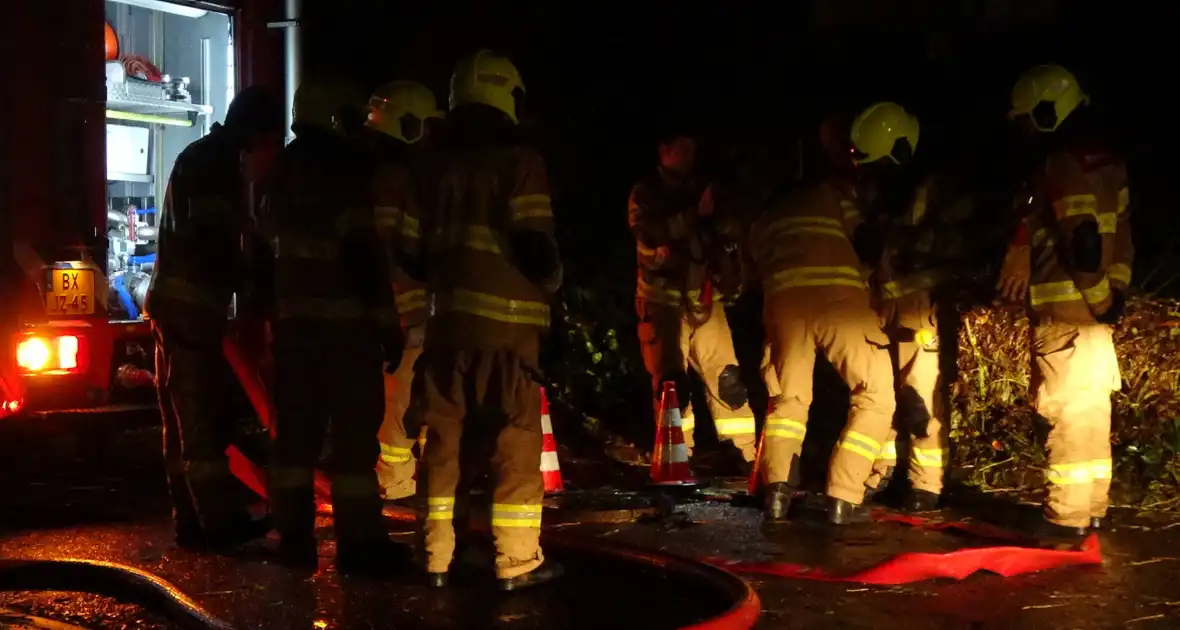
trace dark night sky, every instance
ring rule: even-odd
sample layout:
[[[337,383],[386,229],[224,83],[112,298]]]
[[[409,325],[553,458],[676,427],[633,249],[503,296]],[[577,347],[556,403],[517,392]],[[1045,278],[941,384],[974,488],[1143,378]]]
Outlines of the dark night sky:
[[[820,0],[781,2],[628,3],[624,12],[581,3],[439,1],[417,5],[369,0],[305,0],[306,72],[343,74],[366,87],[397,78],[415,78],[432,87],[444,102],[451,67],[457,59],[483,45],[505,51],[517,62],[528,88],[528,114],[536,120],[559,192],[559,219],[612,240],[624,231],[623,210],[629,184],[653,162],[652,138],[665,126],[689,124],[719,142],[760,142],[791,147],[800,133],[810,133],[825,107],[859,107],[877,100],[897,100],[920,115],[926,151],[940,144],[954,148],[970,138],[986,138],[1004,126],[1008,92],[1020,71],[1036,63],[1058,62],[1073,70],[1131,154],[1134,190],[1149,195],[1167,176],[1153,155],[1168,144],[1154,112],[1174,99],[1158,94],[1175,89],[1158,81],[1162,61],[1173,75],[1171,38],[1152,36],[1158,23],[1177,23],[1166,3],[1089,0]],[[1140,231],[1149,240],[1172,230],[1170,213]],[[984,20],[1005,6],[1022,11],[1033,19]]]

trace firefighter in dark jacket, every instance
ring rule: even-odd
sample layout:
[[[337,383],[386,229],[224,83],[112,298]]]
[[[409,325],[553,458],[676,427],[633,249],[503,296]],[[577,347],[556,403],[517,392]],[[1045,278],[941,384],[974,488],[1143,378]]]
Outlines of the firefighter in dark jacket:
[[[245,491],[232,476],[225,452],[233,436],[233,416],[225,405],[233,378],[221,348],[233,294],[240,293],[246,258],[240,244],[252,228],[247,179],[260,177],[282,145],[283,112],[280,98],[261,88],[247,88],[232,101],[223,124],[215,124],[210,133],[181,152],[171,173],[162,213],[155,271],[147,300],[156,340],[157,387],[164,428],[164,451],[177,542],[185,546],[222,548],[266,534],[268,522],[250,520]]]
[[[428,431],[424,459],[428,505],[424,525],[425,566],[431,585],[444,586],[455,549],[454,519],[460,478],[460,443],[476,432],[488,437],[480,444],[489,451],[493,481],[491,526],[496,548],[495,570],[501,590],[512,590],[545,582],[561,575],[561,566],[544,558],[539,542],[544,488],[540,468],[542,437],[539,387],[529,376],[537,366],[541,336],[550,326],[549,300],[561,283],[562,269],[558,253],[545,163],[537,151],[518,139],[517,101],[525,89],[519,73],[510,60],[483,49],[458,63],[451,81],[449,116],[435,145],[424,182],[423,217],[412,217],[420,226],[416,261],[406,265],[413,275],[426,280],[436,308],[427,325],[424,351],[415,374],[414,395]],[[464,476],[470,475],[470,464],[484,464],[464,453]]]
[[[316,566],[313,475],[327,436],[332,452],[327,468],[331,480],[338,569],[349,573],[383,573],[401,568],[409,559],[409,550],[392,544],[385,530],[375,468],[379,452],[377,434],[383,415],[382,361],[398,364],[404,346],[389,273],[390,264],[376,228],[371,192],[373,164],[366,153],[339,128],[344,106],[349,102],[343,89],[328,82],[304,82],[296,93],[292,129],[297,136],[279,156],[261,216],[262,232],[269,238],[273,257],[273,329],[274,333],[276,430],[271,478],[272,508],[285,562],[298,566]]]

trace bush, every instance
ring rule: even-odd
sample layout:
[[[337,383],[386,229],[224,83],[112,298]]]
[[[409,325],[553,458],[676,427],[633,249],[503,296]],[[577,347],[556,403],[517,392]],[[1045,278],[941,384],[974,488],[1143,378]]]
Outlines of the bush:
[[[959,335],[958,378],[952,389],[952,419],[953,465],[964,482],[988,490],[1027,491],[1042,488],[1045,459],[1044,437],[1047,428],[1033,411],[1028,399],[1029,373],[1029,325],[1020,308],[1005,309],[978,309],[964,315]],[[1112,439],[1114,463],[1112,502],[1146,509],[1180,508],[1180,398],[1177,394],[1180,374],[1180,302],[1139,297],[1128,304],[1128,316],[1114,333],[1123,382],[1122,390],[1114,394]]]

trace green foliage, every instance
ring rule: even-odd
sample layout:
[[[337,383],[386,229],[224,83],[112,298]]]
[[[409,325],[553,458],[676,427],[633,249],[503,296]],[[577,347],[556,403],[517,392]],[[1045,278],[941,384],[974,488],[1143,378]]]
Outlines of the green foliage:
[[[597,287],[569,286],[560,293],[561,306],[556,317],[545,363],[547,377],[553,385],[548,389],[552,404],[560,405],[562,414],[575,414],[589,433],[599,435],[604,430],[634,439],[650,441],[650,424],[649,381],[638,350],[636,335],[636,316],[621,306],[634,301],[632,287],[614,289],[606,285]]]
[[[964,316],[960,331],[958,361],[959,374],[952,393],[952,441],[955,446],[954,463],[965,482],[986,489],[1023,491],[1041,488],[1046,455],[1044,444],[1046,428],[1029,403],[1029,324],[1020,309],[978,309]],[[1112,445],[1115,465],[1112,495],[1114,503],[1149,508],[1180,507],[1180,366],[1180,304],[1170,300],[1141,298],[1130,301],[1127,317],[1114,333],[1124,387],[1113,395]]]

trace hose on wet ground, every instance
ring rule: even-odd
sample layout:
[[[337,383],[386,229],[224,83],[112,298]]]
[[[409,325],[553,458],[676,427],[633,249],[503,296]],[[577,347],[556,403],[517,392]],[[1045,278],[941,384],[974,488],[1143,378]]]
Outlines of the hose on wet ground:
[[[233,626],[217,617],[182,592],[174,585],[150,573],[131,567],[109,562],[75,559],[40,560],[36,559],[0,559],[0,591],[52,591],[83,592],[112,597],[137,604],[148,610],[162,615],[179,627],[188,630],[232,630]]]

